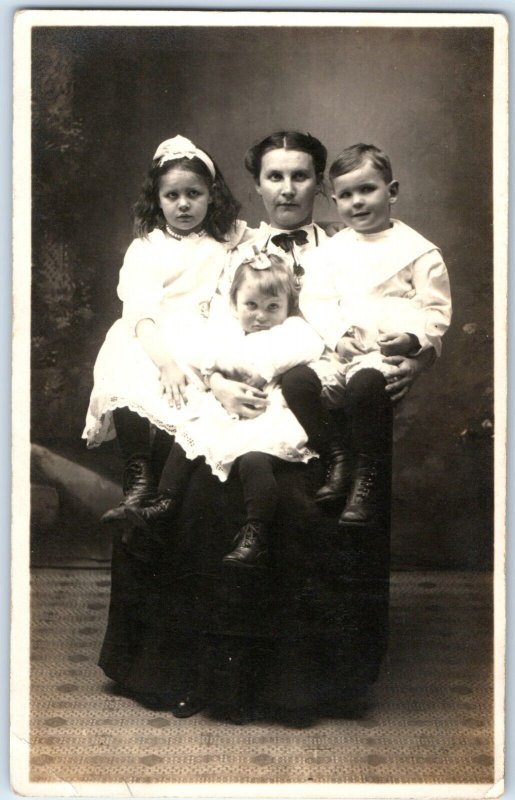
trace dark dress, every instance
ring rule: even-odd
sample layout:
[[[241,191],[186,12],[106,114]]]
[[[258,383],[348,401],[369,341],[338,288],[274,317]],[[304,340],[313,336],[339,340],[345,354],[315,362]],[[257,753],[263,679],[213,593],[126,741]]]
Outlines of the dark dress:
[[[134,530],[115,537],[112,561],[112,588],[108,623],[99,664],[121,691],[162,708],[199,688],[213,714],[220,713],[235,721],[305,711],[319,715],[344,713],[377,678],[387,641],[389,569],[390,468],[384,478],[381,519],[372,527],[339,532],[336,525],[338,515],[320,511],[312,499],[323,478],[321,466],[316,460],[307,465],[282,462],[277,473],[280,500],[271,537],[270,565],[268,570],[240,569],[222,564],[222,558],[233,548],[232,540],[244,520],[241,489],[235,473],[222,485],[201,460],[193,472],[180,512],[164,546],[154,544],[146,562],[134,554]]]

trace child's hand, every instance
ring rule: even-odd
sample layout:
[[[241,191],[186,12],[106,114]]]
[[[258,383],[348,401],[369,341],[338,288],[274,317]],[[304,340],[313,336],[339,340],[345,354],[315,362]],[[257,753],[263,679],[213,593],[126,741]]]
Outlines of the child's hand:
[[[187,399],[185,391],[188,382],[188,378],[175,362],[171,361],[160,367],[160,380],[162,387],[163,394],[165,394],[170,405],[174,405],[178,409],[187,403]]]
[[[365,352],[363,345],[356,340],[356,339],[346,335],[339,340],[336,346],[336,352],[341,359],[346,361],[350,360],[356,356],[361,355]]]
[[[251,367],[234,364],[230,367],[224,368],[219,365],[219,370],[225,377],[238,382],[242,382],[250,386],[261,389],[266,385],[267,381],[262,375]]]
[[[258,389],[262,389],[267,383],[266,379],[256,371],[249,369],[244,369],[240,374],[240,380],[248,385]]]
[[[268,400],[266,394],[260,390],[241,382],[231,380],[227,378],[219,372],[212,374],[210,381],[210,387],[215,397],[222,405],[228,413],[237,415],[243,418],[252,419],[264,413],[268,404]]]
[[[417,337],[408,333],[392,333],[380,335],[377,340],[377,344],[379,345],[381,354],[385,356],[402,356],[407,355],[420,347]]]

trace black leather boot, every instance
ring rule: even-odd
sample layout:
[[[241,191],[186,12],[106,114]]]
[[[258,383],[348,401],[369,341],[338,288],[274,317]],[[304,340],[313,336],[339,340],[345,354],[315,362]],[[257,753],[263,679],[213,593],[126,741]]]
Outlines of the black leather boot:
[[[384,460],[360,454],[358,458],[353,480],[351,491],[344,509],[338,521],[338,526],[356,525],[361,526],[366,525],[373,521],[378,511],[381,481],[384,480]]]
[[[234,566],[249,567],[262,567],[266,565],[268,551],[267,530],[265,524],[259,521],[249,521],[243,526],[235,537],[234,542],[237,546],[234,550],[223,558],[223,562]]]
[[[350,485],[354,460],[353,455],[343,442],[341,438],[337,437],[330,442],[327,452],[326,482],[317,492],[315,496],[316,503],[320,505],[329,506],[345,500]]]
[[[142,503],[155,495],[157,487],[149,459],[142,457],[133,457],[127,463],[124,472],[124,483],[123,487],[124,497],[123,501],[117,506],[109,510],[102,516],[101,521],[107,523],[123,520],[125,516],[125,509],[131,507],[139,507]]]
[[[178,509],[178,503],[176,498],[170,492],[164,491],[138,507],[130,506],[125,506],[125,517],[138,527],[146,531],[154,534],[156,539],[162,541],[157,531],[165,523],[173,519]]]

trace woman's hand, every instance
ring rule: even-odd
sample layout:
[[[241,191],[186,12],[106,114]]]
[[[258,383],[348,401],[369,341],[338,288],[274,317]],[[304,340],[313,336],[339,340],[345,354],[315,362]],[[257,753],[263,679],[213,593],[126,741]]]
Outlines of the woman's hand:
[[[255,418],[264,412],[268,403],[266,394],[261,390],[244,383],[226,378],[220,373],[214,373],[209,380],[210,387],[215,397],[222,405],[227,412],[248,419]]]
[[[397,368],[386,379],[387,383],[386,387],[386,391],[389,395],[392,403],[397,403],[407,394],[416,378],[422,373],[427,365],[426,359],[419,356],[418,358],[410,358],[402,356],[383,357],[383,362]]]
[[[174,361],[169,361],[160,367],[160,379],[163,393],[166,397],[170,405],[174,405],[178,409],[187,404],[186,387],[189,381],[186,375]]]

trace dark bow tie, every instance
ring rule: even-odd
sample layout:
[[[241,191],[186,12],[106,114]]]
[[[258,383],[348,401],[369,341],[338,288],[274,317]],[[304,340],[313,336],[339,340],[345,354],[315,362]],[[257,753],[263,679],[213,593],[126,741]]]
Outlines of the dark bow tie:
[[[277,246],[281,248],[286,252],[291,252],[293,248],[293,244],[296,244],[300,246],[307,244],[308,240],[308,233],[304,230],[300,229],[290,232],[286,232],[277,234],[271,237],[271,241]]]

